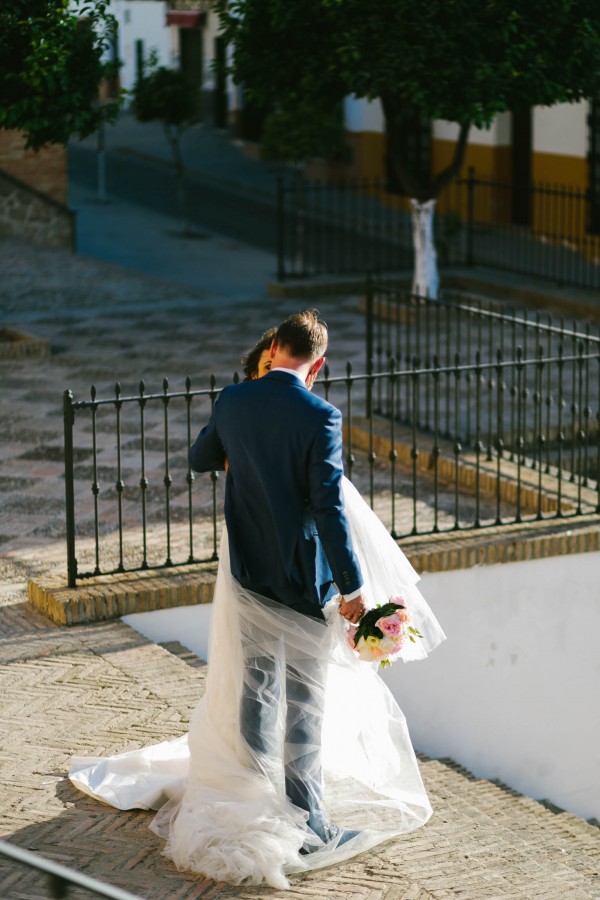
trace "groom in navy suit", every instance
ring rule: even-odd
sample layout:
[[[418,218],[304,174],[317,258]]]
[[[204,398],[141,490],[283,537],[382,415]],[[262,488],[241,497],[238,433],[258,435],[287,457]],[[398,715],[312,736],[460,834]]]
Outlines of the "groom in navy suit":
[[[341,412],[309,391],[324,361],[328,331],[312,309],[289,317],[278,329],[270,349],[271,370],[266,376],[224,388],[210,419],[190,450],[190,465],[198,473],[228,467],[225,498],[225,515],[228,532],[232,575],[245,588],[303,614],[322,619],[322,608],[333,595],[341,594],[340,614],[355,624],[365,610],[362,594],[363,580],[343,506],[341,483],[343,473]],[[308,812],[308,824],[324,843],[340,838],[340,832],[325,819],[320,809],[320,787],[312,776],[303,776],[301,764],[293,774],[286,771],[286,791],[292,802]],[[314,773],[320,738],[320,718],[305,711],[315,704],[310,688],[288,678],[287,704],[297,704],[302,715],[293,715],[295,733],[285,735],[290,744],[303,743],[316,749],[306,753],[305,769]],[[246,678],[241,713],[241,730],[249,746],[258,754],[268,752],[269,728],[251,684],[275,679],[277,673],[260,671],[261,659],[250,661],[257,671]],[[307,696],[297,696],[303,689]]]

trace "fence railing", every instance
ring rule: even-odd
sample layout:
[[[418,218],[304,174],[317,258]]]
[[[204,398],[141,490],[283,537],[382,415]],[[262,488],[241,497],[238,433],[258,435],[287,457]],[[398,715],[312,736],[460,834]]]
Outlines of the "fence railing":
[[[363,273],[368,270],[395,271],[412,266],[412,228],[405,201],[389,193],[383,180],[358,179],[328,183],[301,181],[287,182],[280,178],[278,182],[277,202],[277,273],[279,280],[322,274]]]
[[[208,389],[192,391],[189,377],[184,391],[169,392],[167,378],[163,382],[161,393],[148,394],[142,380],[135,395],[124,396],[120,384],[116,383],[113,397],[98,399],[96,389],[92,384],[90,400],[75,400],[68,389],[63,396],[68,584],[73,587],[77,578],[190,564],[217,558],[217,473],[212,473],[210,506],[212,526],[210,541],[204,536],[203,552],[198,553],[194,530],[194,511],[198,512],[192,489],[195,477],[187,460],[187,451],[198,429],[192,423],[192,401],[198,416],[208,418],[219,393],[213,376]],[[93,560],[88,571],[80,572],[76,555],[77,507],[87,511],[86,523],[87,535],[93,537]],[[186,552],[176,560],[172,553],[172,525],[183,520],[186,532]],[[150,553],[149,526],[158,524],[164,530],[158,559]],[[129,562],[130,550],[126,547],[125,531],[134,529],[139,550],[133,563]],[[116,536],[109,551],[110,564],[101,563],[103,535],[106,531]],[[75,420],[83,414],[88,417],[75,438]],[[86,495],[81,476],[85,474],[92,500]],[[172,473],[175,467],[179,478],[176,490]],[[206,512],[206,498],[203,498],[199,513]]]
[[[559,346],[574,352],[581,341],[587,353],[600,345],[600,324],[577,320],[494,301],[449,291],[435,299],[415,294],[369,276],[366,281],[366,347],[366,361],[371,363],[377,372],[392,355],[400,366],[416,356],[427,365],[435,353],[443,364],[451,364],[458,349],[464,362],[475,362],[475,352],[479,351],[483,359],[494,359],[498,349],[504,358],[515,358],[518,345],[525,356],[543,346],[545,355],[557,354]]]
[[[600,236],[594,226],[597,220],[590,193],[574,188],[546,184],[516,185],[477,177],[472,168],[467,177],[455,180],[439,199],[434,222],[438,255],[442,265],[481,265],[553,280],[559,283],[591,288],[600,287]],[[359,274],[368,269],[385,272],[401,271],[413,266],[412,228],[407,198],[389,192],[383,180],[356,179],[332,183],[279,181],[277,210],[278,256],[277,270],[279,280],[322,274]]]
[[[600,394],[600,350],[579,342],[574,353],[561,342],[548,355],[541,344],[526,355],[519,345],[513,359],[498,352],[488,360],[477,350],[473,361],[465,361],[458,351],[448,363],[436,353],[423,360],[414,355],[400,366],[392,356],[379,371],[355,375],[349,363],[345,375],[326,375],[315,387],[344,412],[347,472],[395,537],[581,515],[600,513],[598,398]],[[196,479],[187,463],[187,450],[197,430],[208,418],[219,391],[212,378],[209,389],[193,391],[188,379],[185,391],[169,392],[166,380],[161,393],[147,394],[143,382],[135,395],[123,396],[118,384],[112,397],[78,401],[65,392],[65,466],[67,509],[67,548],[69,583],[95,575],[179,566],[217,559],[223,489],[218,473]],[[77,543],[90,566],[85,570],[77,562]]]
[[[386,371],[392,358],[398,368],[433,368],[435,361],[445,369],[442,411],[444,437],[458,436],[469,444],[472,439],[478,403],[475,396],[477,375],[473,368],[497,365],[500,360],[508,378],[503,427],[513,453],[517,442],[519,389],[525,428],[529,430],[535,413],[543,427],[543,454],[547,468],[556,457],[559,435],[563,433],[561,466],[577,471],[575,425],[582,424],[589,444],[597,428],[591,409],[598,409],[599,392],[592,361],[600,352],[600,327],[588,322],[570,321],[525,309],[508,308],[503,304],[449,294],[435,301],[368,279],[366,294],[366,359],[371,371]],[[421,393],[416,426],[430,432],[433,428],[431,399],[426,381],[421,381]],[[458,400],[459,409],[454,409],[451,372],[457,363],[467,367]],[[527,366],[523,366],[523,384],[518,388],[519,360],[538,359],[536,374]],[[399,399],[396,414],[402,422],[410,422],[407,399],[402,409]],[[376,413],[383,410],[380,385],[374,399]],[[458,415],[461,425],[453,431],[452,423]],[[534,402],[541,404],[541,408],[534,411]],[[493,387],[489,378],[488,391]]]
[[[447,246],[445,250],[448,262],[485,266],[552,280],[560,284],[592,288],[600,287],[600,234],[597,228],[597,215],[591,193],[571,186],[543,183],[521,185],[478,177],[472,167],[466,178],[457,179],[441,197],[438,206],[440,233],[446,235]]]
[[[110,900],[141,900],[141,898],[117,887],[102,882],[87,875],[4,841],[0,841],[0,864],[3,857],[15,863],[38,871],[46,876],[47,896],[53,898],[67,898],[71,887],[79,888],[77,896],[81,896],[81,889],[95,896],[104,897]],[[31,894],[19,893],[19,896],[32,896]],[[40,896],[37,889],[35,896]]]

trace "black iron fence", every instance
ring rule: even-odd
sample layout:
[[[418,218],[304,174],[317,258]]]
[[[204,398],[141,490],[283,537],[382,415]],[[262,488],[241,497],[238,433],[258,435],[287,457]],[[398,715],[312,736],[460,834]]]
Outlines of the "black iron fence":
[[[477,177],[473,168],[465,179],[457,179],[439,200],[440,233],[446,235],[447,246],[445,250],[448,263],[485,266],[552,280],[560,284],[592,288],[600,287],[600,239],[592,198],[589,192],[574,187],[544,183],[516,184]]]
[[[487,360],[494,359],[498,350],[504,358],[515,359],[518,346],[525,356],[541,347],[547,357],[557,353],[560,347],[574,354],[581,342],[587,354],[600,345],[600,324],[553,315],[553,314],[449,291],[435,299],[413,293],[368,276],[366,283],[366,348],[366,359],[377,372],[393,356],[399,365],[409,364],[414,355],[428,366],[435,354],[442,363],[447,365],[453,362],[455,353],[460,352],[463,362],[474,362],[477,350]]]
[[[472,168],[467,177],[455,180],[439,199],[434,223],[438,255],[441,265],[481,265],[554,280],[559,283],[592,288],[600,287],[600,241],[589,194],[580,189],[544,184],[516,185],[477,177]],[[277,211],[278,255],[277,272],[280,280],[323,274],[358,274],[368,270],[387,272],[402,271],[413,266],[412,230],[408,198],[389,192],[383,180],[355,179],[330,183],[301,181],[279,182]]]
[[[575,474],[584,466],[584,475],[596,470],[589,454],[590,442],[597,440],[598,384],[592,360],[600,353],[600,327],[596,324],[566,320],[526,309],[508,308],[503,304],[451,294],[435,300],[368,280],[366,294],[366,357],[370,371],[386,371],[392,358],[399,369],[444,367],[442,415],[442,432],[446,438],[453,437],[471,443],[478,413],[485,415],[490,436],[493,398],[487,395],[493,390],[493,368],[501,363],[506,395],[502,413],[503,440],[513,456],[519,439],[537,427],[546,469],[560,457],[560,466]],[[417,414],[416,427],[429,432],[434,428],[431,391],[426,379],[421,379],[418,405],[398,397],[395,415],[399,420],[412,424],[412,409]],[[458,396],[452,384],[455,366],[466,367]],[[484,368],[488,371],[486,395],[477,397],[477,385]],[[375,412],[388,412],[379,385],[374,400]],[[521,364],[525,360],[538,360],[535,365]],[[583,459],[576,458],[579,449],[584,449]],[[577,438],[578,427],[586,439]]]
[[[139,896],[103,882],[51,860],[4,841],[0,841],[0,867],[5,867],[3,860],[10,860],[13,864],[23,866],[37,871],[44,876],[46,884],[45,895],[52,898],[68,898],[71,887],[78,888],[77,894],[81,897],[81,889],[92,895],[107,898],[111,900],[143,900]],[[28,891],[32,888],[29,883],[26,894],[19,892],[18,897],[34,896]],[[40,895],[38,887],[35,893],[36,898]]]
[[[289,183],[279,177],[277,196],[277,274],[279,280],[322,274],[363,273],[368,270],[395,271],[412,266],[412,228],[405,202],[388,193],[385,183],[381,180],[358,179],[328,183],[297,180]]]
[[[547,352],[542,344],[525,354],[519,345],[513,358],[498,351],[488,359],[478,349],[472,362],[456,351],[449,362],[435,352],[423,359],[413,354],[408,362],[390,357],[378,371],[355,375],[349,363],[345,375],[326,374],[316,388],[345,413],[346,471],[395,537],[590,514],[600,513],[598,402],[600,391],[600,348],[591,342],[578,342],[573,353],[565,340]],[[136,394],[124,397],[118,384],[112,397],[99,399],[93,387],[90,400],[76,401],[68,391],[64,397],[68,583],[94,575],[178,566],[217,559],[224,482],[217,473],[196,478],[187,464],[187,448],[209,415],[219,392],[213,377],[209,389],[193,390],[188,379],[184,391],[169,392],[166,380],[161,393],[147,393],[142,382]],[[77,563],[78,555],[89,563],[87,568]]]

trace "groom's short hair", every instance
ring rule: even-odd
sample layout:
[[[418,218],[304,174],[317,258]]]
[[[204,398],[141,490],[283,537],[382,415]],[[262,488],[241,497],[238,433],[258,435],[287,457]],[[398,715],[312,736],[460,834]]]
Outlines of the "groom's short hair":
[[[323,356],[327,348],[328,335],[326,323],[319,318],[317,309],[309,309],[289,316],[278,328],[274,339],[281,348],[286,350],[294,358],[313,361]]]

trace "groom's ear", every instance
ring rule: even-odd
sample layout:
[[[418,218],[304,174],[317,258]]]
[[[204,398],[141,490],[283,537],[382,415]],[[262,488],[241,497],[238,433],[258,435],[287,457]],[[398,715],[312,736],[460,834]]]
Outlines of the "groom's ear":
[[[316,378],[316,377],[326,360],[324,356],[315,361],[311,367],[310,374]]]
[[[273,340],[270,347],[269,352],[270,359],[273,359],[276,353],[278,348],[278,344],[276,340],[274,338]]]

